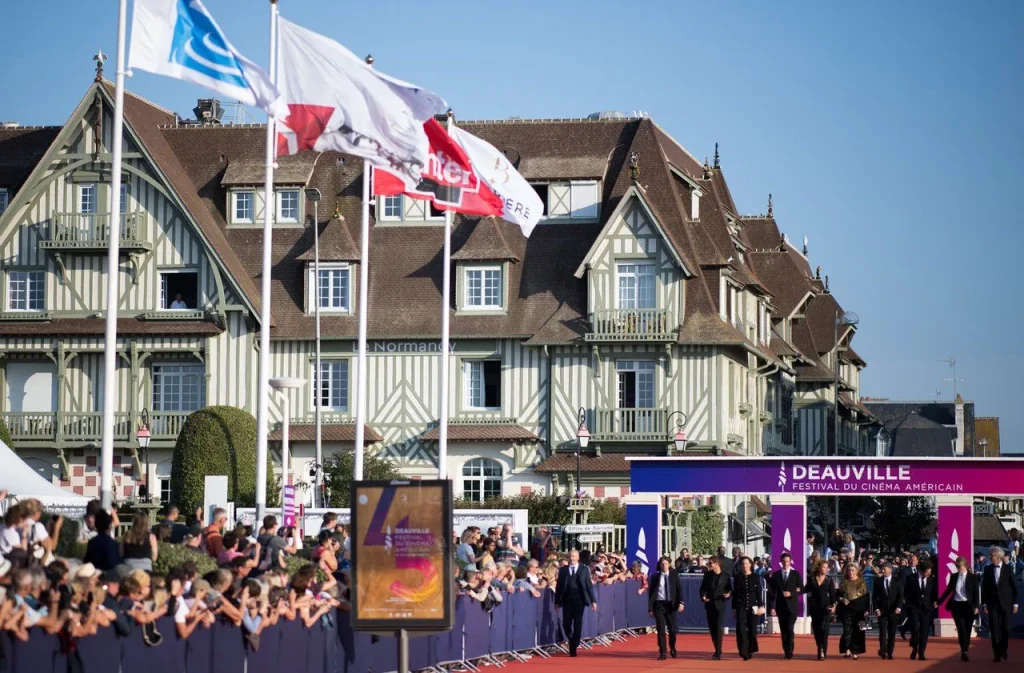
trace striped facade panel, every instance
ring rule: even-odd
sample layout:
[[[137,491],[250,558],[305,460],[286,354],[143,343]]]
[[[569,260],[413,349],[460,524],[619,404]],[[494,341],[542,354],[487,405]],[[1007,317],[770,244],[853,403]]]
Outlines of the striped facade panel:
[[[814,407],[798,407],[796,411],[797,422],[796,445],[797,451],[800,455],[817,456],[824,455],[825,445],[827,438],[827,420],[826,407],[816,406]]]
[[[229,312],[225,320],[225,331],[219,335],[207,339],[205,345],[205,362],[206,370],[211,376],[208,386],[207,403],[213,405],[224,405],[242,408],[255,414],[255,399],[258,376],[258,355],[253,346],[253,341],[257,335],[249,330],[249,322],[241,312]]]
[[[592,260],[588,274],[588,312],[619,308],[617,264],[622,263],[654,263],[656,267],[656,308],[669,310],[673,313],[676,324],[683,313],[681,271],[659,231],[647,217],[645,211],[636,204],[626,210],[612,224],[607,233],[601,240]]]

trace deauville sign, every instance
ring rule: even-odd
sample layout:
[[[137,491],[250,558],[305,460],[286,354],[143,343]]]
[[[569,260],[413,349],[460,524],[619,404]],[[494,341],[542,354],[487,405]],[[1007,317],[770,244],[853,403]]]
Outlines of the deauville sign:
[[[871,495],[956,495],[1007,496],[1024,495],[1024,460],[1001,458],[898,459],[888,458],[784,458],[754,457],[646,458],[630,458],[631,492],[712,494],[773,493]]]

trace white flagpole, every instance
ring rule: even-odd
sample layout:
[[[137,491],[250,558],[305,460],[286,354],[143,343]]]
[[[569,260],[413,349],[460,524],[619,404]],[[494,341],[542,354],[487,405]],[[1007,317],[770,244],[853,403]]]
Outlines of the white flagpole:
[[[273,178],[276,149],[275,119],[268,114],[265,158],[264,216],[261,285],[260,343],[257,401],[257,463],[256,486],[256,521],[261,523],[265,513],[267,499],[269,385],[270,371],[271,274],[272,264],[272,218],[276,203]],[[277,35],[277,19],[278,13],[277,0],[270,0],[271,5],[270,20],[270,63],[269,74],[272,83],[276,83]]]
[[[449,345],[450,335],[450,281],[451,259],[451,233],[453,217],[453,211],[446,209],[444,217],[444,231],[442,283],[441,332],[441,379],[438,436],[438,479],[447,479],[447,446],[449,403],[450,351]],[[454,124],[454,112],[449,109],[447,114],[448,118],[448,129]]]
[[[121,210],[120,196],[121,186],[124,85],[127,0],[119,0],[115,86],[115,103],[112,136],[112,158],[110,202],[110,219],[108,225],[108,248],[104,368],[104,395],[102,421],[100,476],[101,505],[108,511],[113,503],[113,453],[115,412],[118,403],[116,366],[118,355],[116,348],[119,293],[120,283],[119,246]],[[99,136],[93,140],[97,147],[101,146],[103,139]],[[102,226],[99,221],[94,221],[94,228]],[[133,430],[136,418],[130,420],[130,425]]]
[[[314,507],[326,506],[326,502],[321,502],[320,486],[322,477],[323,464],[322,445],[322,412],[321,351],[320,284],[321,280],[320,271],[318,206],[321,195],[317,189],[314,205],[314,276],[315,280],[310,290],[314,294],[315,302],[315,370],[313,378],[313,386],[315,401],[315,466],[313,503]]]
[[[353,473],[353,481],[363,480],[364,470],[364,431],[366,411],[367,367],[367,337],[368,273],[369,253],[368,255],[370,188],[370,164],[364,160],[363,170],[361,222],[359,298],[358,309],[358,345],[355,398],[356,406]]]

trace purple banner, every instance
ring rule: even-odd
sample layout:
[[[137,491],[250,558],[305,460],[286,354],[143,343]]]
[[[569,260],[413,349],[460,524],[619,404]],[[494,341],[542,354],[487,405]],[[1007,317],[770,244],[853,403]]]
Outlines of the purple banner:
[[[805,458],[723,458],[630,458],[631,493],[761,494],[790,493],[806,495],[823,494],[854,495],[933,495],[1024,496],[1024,459],[977,459]]]
[[[799,573],[804,582],[807,582],[806,533],[806,505],[794,504],[772,504],[771,509],[772,535],[772,545],[771,568],[773,572],[781,568],[781,557],[783,553],[789,553],[792,558],[792,568]],[[799,616],[805,616],[804,599],[801,598]]]
[[[957,572],[955,561],[958,556],[966,559],[969,567],[973,566],[973,503],[960,505],[938,505],[937,510],[938,566],[935,571],[938,578],[940,595],[947,587],[949,574]],[[940,618],[951,618],[952,614],[940,604],[939,613]]]
[[[296,525],[296,509],[295,505],[296,499],[296,487],[293,485],[286,485],[283,490],[283,518],[282,525],[286,527],[292,527]]]

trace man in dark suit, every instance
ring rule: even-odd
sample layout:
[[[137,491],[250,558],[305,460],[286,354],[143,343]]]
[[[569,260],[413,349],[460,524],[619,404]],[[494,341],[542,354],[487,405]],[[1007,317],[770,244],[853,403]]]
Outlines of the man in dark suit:
[[[726,549],[723,545],[718,548],[717,554],[722,572],[731,578],[734,574],[734,561],[726,555]]]
[[[882,576],[874,580],[873,587],[873,602],[879,626],[879,657],[892,661],[894,652],[896,628],[903,617],[904,585],[898,578],[893,576],[893,566],[887,563],[882,566]]]
[[[920,560],[918,554],[912,554],[909,558],[908,565],[901,568],[898,576],[902,583],[906,586],[906,582],[908,577],[912,576],[916,578],[918,574],[918,569]],[[904,616],[900,623],[899,627],[901,638],[906,639],[906,632],[910,627],[909,612],[905,611]]]
[[[677,655],[676,644],[677,628],[676,613],[685,610],[682,600],[679,576],[676,570],[671,567],[671,562],[666,556],[659,560],[658,571],[651,576],[649,587],[649,613],[656,621],[659,652],[658,660],[666,660],[666,632],[670,654],[674,659]]]
[[[709,630],[714,646],[714,653],[711,659],[718,660],[722,659],[722,642],[724,629],[725,607],[725,602],[731,595],[731,577],[722,570],[722,556],[712,556],[708,562],[709,569],[704,575],[699,592],[706,611]]]
[[[792,659],[794,651],[794,638],[795,624],[799,611],[799,598],[804,586],[800,575],[792,566],[792,556],[787,552],[780,556],[781,568],[772,574],[768,583],[768,602],[771,607],[771,615],[778,617],[782,639],[782,645],[785,659]]]
[[[990,550],[991,565],[985,567],[981,584],[981,600],[988,615],[994,658],[996,662],[1008,659],[1008,646],[1012,615],[1018,612],[1018,593],[1011,566],[1005,563],[1005,552],[1001,547],[993,546]]]
[[[560,569],[556,585],[555,600],[555,609],[563,609],[563,631],[569,641],[570,657],[576,657],[582,634],[583,613],[587,605],[591,606],[592,610],[596,612],[598,608],[588,567],[580,563],[580,555],[578,550],[571,550],[569,556],[569,565]]]
[[[968,562],[964,557],[959,557],[955,560],[957,572],[949,574],[946,588],[939,599],[939,603],[946,603],[946,608],[951,614],[957,631],[962,661],[969,661],[968,653],[975,617],[979,611],[980,593],[977,575],[969,571]]]
[[[904,601],[909,614],[909,619],[911,630],[911,659],[926,660],[925,652],[930,631],[933,613],[938,606],[938,598],[937,581],[932,575],[932,570],[930,562],[921,562],[918,567],[916,574],[907,574],[904,587]]]

